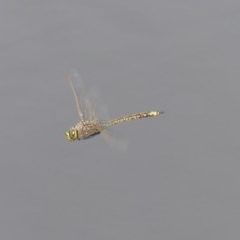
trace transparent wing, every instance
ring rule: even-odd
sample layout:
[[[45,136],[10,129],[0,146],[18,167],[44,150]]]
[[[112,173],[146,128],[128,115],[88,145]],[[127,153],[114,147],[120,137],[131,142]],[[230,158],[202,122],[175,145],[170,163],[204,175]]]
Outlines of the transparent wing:
[[[73,69],[72,69],[68,75],[68,78],[71,89],[73,93],[76,105],[77,111],[81,121],[83,122],[86,120],[87,116],[87,111],[85,102],[85,98],[86,94],[83,82],[77,70]]]
[[[88,114],[89,119],[92,120],[105,120],[109,119],[108,117],[108,113],[106,105],[104,104],[103,103],[98,90],[96,87],[91,87],[91,88],[87,95],[85,99],[85,104],[87,109],[89,109]]]
[[[77,70],[73,69],[69,72],[68,79],[74,96],[77,110],[79,116],[81,121],[83,122],[87,120],[90,121],[102,119],[107,119],[106,109],[105,105],[103,105],[99,96],[99,94],[96,88],[91,88],[90,91],[87,91],[84,84],[83,80],[82,80],[80,75]]]
[[[101,134],[106,143],[111,147],[117,150],[122,152],[126,152],[126,151],[128,147],[128,141],[126,139],[119,137],[121,136],[116,136],[116,135],[112,130],[111,128],[106,128],[108,129],[104,129]]]

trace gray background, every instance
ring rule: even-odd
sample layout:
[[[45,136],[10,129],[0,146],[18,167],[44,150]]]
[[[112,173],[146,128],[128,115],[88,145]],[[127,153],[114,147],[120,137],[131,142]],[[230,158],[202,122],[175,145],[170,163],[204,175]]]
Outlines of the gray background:
[[[0,143],[1,149],[0,172],[0,239],[6,240],[79,239],[117,240],[200,239],[239,239],[240,209],[240,169],[239,132],[240,113],[239,109],[240,53],[240,2],[235,0],[171,1],[164,0],[126,1],[114,0],[58,1],[1,1],[0,14],[0,78],[1,132]],[[100,136],[87,141],[71,143],[65,139],[64,131],[78,121],[73,97],[66,78],[70,68],[78,68],[87,86],[97,86],[109,110],[110,118],[145,110],[163,110],[167,113],[161,117],[128,123],[114,127],[114,133],[126,139],[130,145],[124,153],[108,146]]]

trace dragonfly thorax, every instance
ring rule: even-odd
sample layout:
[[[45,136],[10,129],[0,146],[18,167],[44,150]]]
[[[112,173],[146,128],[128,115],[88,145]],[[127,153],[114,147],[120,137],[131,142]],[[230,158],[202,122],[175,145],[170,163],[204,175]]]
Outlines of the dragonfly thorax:
[[[101,125],[100,122],[92,121],[87,121],[83,122],[79,122],[75,127],[71,127],[67,132],[66,130],[66,136],[69,141],[73,141],[77,140],[86,139],[94,136],[101,133],[100,132],[104,129],[104,126]]]

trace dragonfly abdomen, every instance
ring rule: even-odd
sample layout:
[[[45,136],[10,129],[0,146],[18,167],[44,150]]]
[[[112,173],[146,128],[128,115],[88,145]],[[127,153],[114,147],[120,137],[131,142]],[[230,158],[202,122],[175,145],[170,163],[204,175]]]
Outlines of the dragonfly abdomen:
[[[159,115],[163,113],[164,112],[153,111],[149,111],[151,112],[146,112],[138,113],[127,116],[126,116],[119,118],[111,120],[105,122],[104,125],[106,127],[117,124],[128,121],[144,118],[150,117],[154,117]]]

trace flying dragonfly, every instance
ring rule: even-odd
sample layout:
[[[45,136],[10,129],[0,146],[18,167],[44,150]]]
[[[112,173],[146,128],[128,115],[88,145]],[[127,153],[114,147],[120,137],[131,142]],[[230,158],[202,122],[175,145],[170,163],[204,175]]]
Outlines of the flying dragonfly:
[[[98,118],[95,112],[93,105],[85,95],[87,94],[84,91],[84,86],[80,77],[76,70],[72,70],[68,76],[68,80],[72,91],[74,96],[75,101],[78,115],[80,120],[75,126],[66,131],[66,138],[70,141],[88,139],[103,132],[106,129],[116,124],[138,119],[153,117],[163,114],[165,112],[154,111],[142,112],[110,120],[103,120]]]

